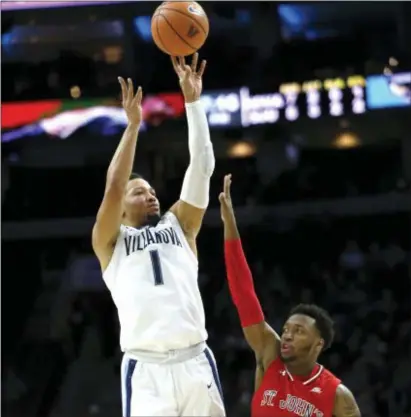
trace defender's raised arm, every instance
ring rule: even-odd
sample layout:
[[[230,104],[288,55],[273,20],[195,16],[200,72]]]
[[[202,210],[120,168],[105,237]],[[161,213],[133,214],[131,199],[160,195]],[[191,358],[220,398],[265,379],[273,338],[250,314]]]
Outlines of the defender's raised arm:
[[[141,106],[142,98],[142,90],[140,86],[135,94],[131,78],[126,83],[123,78],[119,78],[122,92],[122,104],[128,119],[128,125],[114,155],[107,171],[106,184],[103,200],[98,211],[96,220],[92,234],[92,242],[93,248],[100,262],[103,272],[111,259],[113,247],[116,241],[118,235],[122,217],[123,209],[123,200],[125,189],[131,175],[135,152],[138,134],[142,119],[142,110]]]
[[[198,53],[193,56],[191,66],[186,65],[184,57],[177,58],[172,57],[173,67],[178,77],[185,102],[188,126],[190,162],[185,175],[179,201],[170,209],[177,217],[191,246],[195,249],[195,239],[201,227],[203,217],[209,202],[210,179],[214,170],[215,160],[206,114],[200,99],[202,88],[202,78],[207,61],[203,61],[198,69]]]
[[[221,215],[224,225],[224,240],[225,262],[230,293],[238,312],[245,336],[248,343],[255,353],[259,367],[263,372],[274,359],[278,356],[280,339],[276,333],[265,321],[263,312],[255,291],[253,282],[253,278],[243,250],[240,237],[237,226],[230,193],[231,181],[231,175],[226,175],[224,179],[224,187],[223,191],[219,196],[221,207]]]

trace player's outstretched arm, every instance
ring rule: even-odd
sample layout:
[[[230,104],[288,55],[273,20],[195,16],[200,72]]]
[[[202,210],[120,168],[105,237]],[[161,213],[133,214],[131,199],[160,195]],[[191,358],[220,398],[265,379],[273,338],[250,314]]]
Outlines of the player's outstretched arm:
[[[123,209],[123,197],[127,183],[131,174],[139,129],[142,119],[142,110],[141,106],[142,98],[142,90],[140,86],[135,94],[131,78],[126,83],[123,78],[119,78],[122,92],[122,104],[128,119],[128,125],[119,144],[110,164],[107,173],[105,190],[102,202],[98,211],[92,234],[92,246],[100,262],[103,271],[107,267],[112,255],[112,251],[118,235],[122,217]]]
[[[265,322],[264,315],[259,301],[255,292],[252,275],[242,248],[241,241],[237,226],[231,199],[230,189],[231,185],[231,175],[226,175],[224,179],[224,187],[223,191],[219,196],[221,207],[221,216],[224,224],[225,254],[225,260],[228,282],[231,295],[238,312],[245,336],[248,343],[255,353],[259,367],[263,370],[266,370],[270,363],[277,358],[279,350],[280,339],[276,332]]]
[[[191,66],[186,65],[184,58],[172,57],[172,63],[175,71],[179,78],[180,85],[184,96],[188,125],[190,162],[184,178],[179,201],[170,209],[177,217],[189,241],[194,241],[201,227],[204,214],[209,202],[210,179],[214,170],[215,160],[206,114],[200,99],[202,88],[202,78],[207,61],[203,61],[198,69],[198,53],[193,56]]]
[[[361,413],[356,401],[351,391],[344,385],[340,384],[337,388],[335,401],[333,413],[333,417],[361,417]]]

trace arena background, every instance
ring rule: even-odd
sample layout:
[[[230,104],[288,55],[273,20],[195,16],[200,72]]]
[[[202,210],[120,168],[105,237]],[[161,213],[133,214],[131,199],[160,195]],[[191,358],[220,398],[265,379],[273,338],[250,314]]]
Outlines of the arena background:
[[[207,2],[202,4],[210,16],[211,34],[201,54],[209,63],[204,80],[204,97],[217,159],[211,190],[211,204],[199,239],[200,283],[206,310],[210,344],[218,360],[229,416],[248,416],[255,361],[242,336],[239,322],[226,287],[222,247],[222,231],[217,198],[224,173],[233,173],[233,197],[246,252],[255,278],[258,293],[270,323],[278,330],[290,307],[299,302],[316,302],[329,310],[337,322],[336,344],[321,359],[355,393],[364,417],[411,417],[410,343],[411,121],[411,4],[406,2],[281,3]],[[140,136],[135,168],[153,182],[165,209],[177,198],[188,159],[186,125],[182,98],[169,59],[154,47],[150,33],[150,17],[157,2],[132,2],[2,1],[2,235],[3,341],[2,406],[6,417],[116,416],[120,413],[118,326],[116,313],[90,246],[90,230],[103,192],[106,169],[126,123],[119,101],[118,75],[129,76],[144,87],[144,131]]]

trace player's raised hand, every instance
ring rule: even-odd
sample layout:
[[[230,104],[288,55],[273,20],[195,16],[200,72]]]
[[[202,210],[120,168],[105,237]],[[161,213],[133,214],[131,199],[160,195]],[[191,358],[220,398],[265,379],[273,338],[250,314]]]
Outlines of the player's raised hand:
[[[173,67],[179,79],[180,86],[184,96],[186,103],[197,101],[200,97],[202,90],[202,77],[206,66],[206,62],[207,61],[203,60],[198,68],[198,60],[199,56],[198,53],[195,53],[192,58],[191,65],[187,65],[184,57],[171,57]]]
[[[122,105],[126,113],[129,123],[135,125],[140,125],[142,121],[142,98],[143,96],[142,89],[139,85],[135,94],[134,93],[134,86],[131,78],[127,78],[127,83],[121,76],[118,79],[121,86],[122,96]]]
[[[232,207],[231,192],[230,193],[232,178],[231,174],[229,174],[224,176],[223,192],[220,193],[219,198],[221,209],[221,217],[224,222],[234,219],[233,205]]]

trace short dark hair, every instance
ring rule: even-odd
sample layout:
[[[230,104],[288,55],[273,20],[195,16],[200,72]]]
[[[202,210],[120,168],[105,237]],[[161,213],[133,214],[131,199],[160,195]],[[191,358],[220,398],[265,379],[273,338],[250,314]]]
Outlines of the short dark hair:
[[[129,180],[140,179],[144,179],[142,175],[138,174],[139,173],[132,172],[129,178]]]
[[[289,315],[289,317],[293,315],[298,314],[309,316],[315,320],[315,325],[324,341],[323,351],[327,350],[331,345],[333,341],[335,333],[334,330],[334,322],[327,311],[320,307],[314,304],[299,304],[292,309]]]

